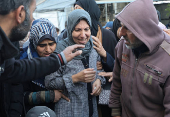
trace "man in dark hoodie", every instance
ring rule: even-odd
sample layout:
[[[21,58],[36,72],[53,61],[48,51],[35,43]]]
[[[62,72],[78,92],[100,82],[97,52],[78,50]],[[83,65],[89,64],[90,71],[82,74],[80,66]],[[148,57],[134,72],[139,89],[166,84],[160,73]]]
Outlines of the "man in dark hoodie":
[[[122,25],[121,29],[120,34],[122,38],[118,43],[115,49],[116,53],[115,58],[115,64],[113,72],[113,78],[109,105],[112,109],[112,116],[115,117],[169,117],[170,115],[170,77],[169,79],[170,73],[170,37],[161,30],[158,26],[159,20],[158,22],[157,14],[156,10],[153,4],[153,0],[136,0],[125,7],[121,13],[117,15],[117,19],[119,19]]]

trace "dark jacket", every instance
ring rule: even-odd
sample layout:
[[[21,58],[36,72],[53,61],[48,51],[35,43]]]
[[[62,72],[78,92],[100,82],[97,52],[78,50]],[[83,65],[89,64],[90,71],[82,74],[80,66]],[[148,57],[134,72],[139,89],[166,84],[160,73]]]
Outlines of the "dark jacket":
[[[32,108],[35,106],[46,106],[52,109],[53,111],[54,109],[54,102],[53,104],[55,96],[55,95],[53,90],[47,90],[45,87],[44,81],[45,77],[45,76],[43,77],[33,81],[26,82],[23,84],[24,92],[24,98],[25,108],[24,108],[26,113]],[[20,52],[20,59],[28,59],[37,58],[39,57],[35,49],[34,49],[32,41],[31,41],[28,47],[24,48],[22,52]],[[30,52],[29,54],[28,50],[29,48]]]
[[[21,91],[22,93],[22,88],[17,88],[15,84],[34,79],[39,78],[46,75],[51,73],[57,70],[63,63],[61,63],[59,58],[58,55],[54,54],[53,54],[49,57],[35,59],[29,60],[15,60],[15,58],[18,54],[19,53],[18,50],[11,42],[7,37],[1,28],[0,26],[0,82],[0,106],[0,115],[3,117],[10,116],[6,114],[9,114],[14,112],[16,108],[20,108],[21,107],[17,106],[17,100],[22,100],[20,94],[22,95],[23,94],[19,92]],[[18,94],[16,90],[17,90],[19,91]],[[45,69],[47,68],[52,68],[50,69]],[[16,117],[12,114],[13,116],[11,117]],[[15,98],[13,97],[18,96]],[[61,56],[60,53],[59,56]]]
[[[17,84],[5,83],[1,82],[0,85],[0,115],[3,117],[18,117],[22,114],[23,108],[23,88],[21,84]],[[14,46],[18,48],[19,50],[19,42],[13,42]],[[16,56],[15,59],[19,59],[19,56]]]
[[[6,36],[2,29],[0,27],[0,80],[1,82],[16,83],[28,81],[30,80],[39,78],[51,73],[57,71],[60,66],[64,64],[64,63],[60,62],[62,61],[59,56],[61,56],[61,54],[55,55],[57,54],[51,54],[51,56],[47,57],[43,57],[35,59],[29,60],[16,60],[12,57],[14,57],[18,55],[18,51],[16,47],[12,45],[12,44],[8,38]],[[51,68],[52,69],[47,69],[47,68]]]
[[[107,61],[105,64],[102,60],[102,63],[104,71],[108,72],[112,72],[114,65],[114,63],[115,53],[114,53],[117,42],[116,38],[113,32],[107,29],[103,28],[102,29],[102,43],[103,47],[107,53]]]

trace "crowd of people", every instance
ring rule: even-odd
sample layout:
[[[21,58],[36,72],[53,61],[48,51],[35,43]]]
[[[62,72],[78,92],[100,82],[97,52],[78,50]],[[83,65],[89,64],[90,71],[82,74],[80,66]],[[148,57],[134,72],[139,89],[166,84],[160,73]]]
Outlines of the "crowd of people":
[[[0,96],[0,116],[5,117],[95,117],[169,117],[170,115],[170,64],[170,30],[165,27],[161,22],[160,13],[155,8],[153,4],[153,0],[136,0],[130,3],[118,14],[114,20],[109,22],[104,27],[99,23],[100,14],[100,10],[95,0],[77,0],[74,5],[74,10],[68,16],[65,29],[59,34],[59,29],[54,26],[48,19],[42,18],[33,20],[33,13],[36,8],[36,0],[1,0],[0,3]],[[24,38],[25,40],[21,42]]]

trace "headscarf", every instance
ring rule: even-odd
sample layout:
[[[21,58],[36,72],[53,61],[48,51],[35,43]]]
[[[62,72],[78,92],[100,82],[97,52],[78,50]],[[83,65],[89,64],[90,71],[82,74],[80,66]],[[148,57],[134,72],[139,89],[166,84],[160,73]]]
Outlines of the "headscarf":
[[[40,19],[34,20],[33,24],[30,31],[30,43],[29,47],[27,51],[28,58],[32,59],[33,58],[37,58],[39,57],[38,54],[36,50],[37,45],[43,41],[44,39],[48,39],[53,41],[57,43],[57,32],[55,27],[48,19],[42,18]],[[46,77],[41,77],[43,78],[40,78],[36,80],[35,80],[31,82],[43,88],[45,88],[44,79]]]
[[[118,42],[119,40],[119,39],[117,35],[117,31],[120,26],[121,28],[121,24],[120,21],[116,18],[113,23],[113,26],[112,31],[115,35]]]
[[[37,45],[43,41],[44,39],[48,39],[53,41],[57,43],[57,34],[55,26],[47,19],[43,18],[35,20],[34,21],[30,31],[30,42],[32,41],[33,44],[35,49],[36,49]]]
[[[91,34],[94,36],[96,36],[98,31],[98,25],[101,26],[100,22],[99,24],[100,13],[101,15],[100,10],[98,6],[95,1],[96,0],[78,0],[75,4],[76,6],[76,4],[80,6],[86,11],[89,13],[92,21]]]
[[[109,27],[112,31],[113,27],[113,21],[110,21],[106,23],[104,27],[103,25],[103,28]]]
[[[80,21],[80,20],[85,19],[90,27],[91,27],[91,20],[90,16],[87,11],[80,9],[76,9],[78,10],[74,10],[69,14],[68,18],[67,29],[67,38],[63,40],[59,41],[55,51],[58,53],[62,52],[66,47],[76,44],[73,39],[72,37],[72,33],[74,30],[74,29],[76,26]],[[89,56],[89,54],[90,54],[93,47],[93,44],[91,36],[90,39],[82,50],[83,51],[81,55],[74,57],[74,59],[81,59],[87,56]]]

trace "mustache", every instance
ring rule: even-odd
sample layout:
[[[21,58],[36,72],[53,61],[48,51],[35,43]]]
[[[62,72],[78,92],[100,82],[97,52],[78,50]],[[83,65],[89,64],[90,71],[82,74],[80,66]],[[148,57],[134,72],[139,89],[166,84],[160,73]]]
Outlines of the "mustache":
[[[124,36],[122,36],[126,41],[130,42],[128,37]]]

